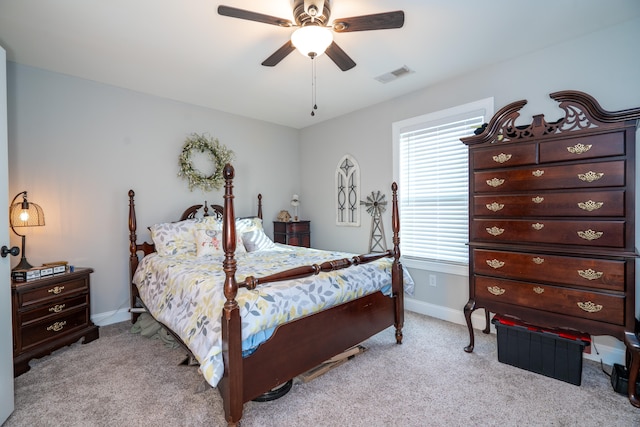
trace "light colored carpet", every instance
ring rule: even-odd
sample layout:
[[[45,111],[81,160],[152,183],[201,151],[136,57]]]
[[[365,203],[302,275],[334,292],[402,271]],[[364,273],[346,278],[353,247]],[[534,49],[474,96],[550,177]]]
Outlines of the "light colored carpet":
[[[631,406],[626,397],[615,393],[599,364],[585,359],[580,387],[497,362],[496,336],[476,333],[476,350],[470,355],[462,350],[468,343],[467,327],[407,312],[403,345],[396,345],[392,328],[384,331],[366,342],[367,351],[328,373],[308,383],[299,383],[285,396],[275,401],[262,403],[250,402],[244,405],[243,427],[339,426],[640,426],[640,410]],[[185,355],[180,349],[169,349],[161,342],[130,333],[130,323],[123,323],[100,328],[100,339],[86,345],[75,344],[31,363],[32,369],[15,380],[16,410],[6,422],[6,427],[33,426],[225,426],[221,400],[216,389],[205,388],[196,367],[179,366]]]

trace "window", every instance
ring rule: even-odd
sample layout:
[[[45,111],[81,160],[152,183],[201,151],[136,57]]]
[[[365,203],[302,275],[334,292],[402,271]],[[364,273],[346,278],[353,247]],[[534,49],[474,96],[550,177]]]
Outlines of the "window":
[[[393,124],[394,151],[394,179],[398,182],[401,235],[401,247],[403,258],[408,266],[466,275],[468,262],[468,149],[459,139],[471,135],[493,112],[493,98],[488,99],[402,121]]]

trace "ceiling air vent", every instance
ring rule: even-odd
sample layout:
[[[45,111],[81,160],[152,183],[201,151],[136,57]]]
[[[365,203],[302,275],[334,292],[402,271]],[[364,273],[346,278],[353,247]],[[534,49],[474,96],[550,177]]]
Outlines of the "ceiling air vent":
[[[387,83],[395,80],[401,77],[415,72],[410,69],[405,65],[405,66],[379,76],[375,77],[375,81],[376,80],[382,83]]]

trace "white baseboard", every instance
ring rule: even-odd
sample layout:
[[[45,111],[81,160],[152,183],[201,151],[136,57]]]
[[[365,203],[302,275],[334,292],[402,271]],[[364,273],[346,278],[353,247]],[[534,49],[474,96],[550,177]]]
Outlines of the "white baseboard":
[[[102,313],[95,314],[91,316],[91,320],[98,326],[104,326],[125,321],[130,321],[131,315],[128,308],[124,308],[113,311]]]
[[[411,298],[405,297],[404,302],[405,308],[410,311],[458,324],[466,325],[466,321],[463,311],[449,308],[432,304]],[[621,342],[619,347],[615,347],[603,344],[598,342],[597,337],[593,337],[595,344],[591,346],[591,353],[582,353],[585,359],[593,360],[598,362],[602,361],[606,365],[612,366],[615,363],[624,365],[625,355],[625,350],[624,346]],[[474,329],[479,329],[481,330],[485,328],[485,319],[484,310],[476,310],[472,315],[472,322]],[[495,327],[491,325],[491,333],[495,333]]]

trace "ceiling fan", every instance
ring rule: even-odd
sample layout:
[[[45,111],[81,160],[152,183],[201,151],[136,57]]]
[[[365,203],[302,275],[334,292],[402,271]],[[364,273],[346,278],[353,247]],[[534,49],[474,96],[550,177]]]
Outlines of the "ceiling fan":
[[[361,31],[400,28],[404,25],[404,11],[396,11],[337,19],[328,25],[331,12],[330,0],[293,0],[293,14],[295,23],[290,20],[227,6],[220,5],[217,10],[220,15],[274,25],[282,27],[298,27],[289,40],[262,63],[263,66],[275,66],[296,48],[302,53],[312,58],[324,53],[344,72],[352,68],[357,64],[334,42],[331,31],[339,33]],[[306,47],[305,43],[307,35],[320,45]]]

